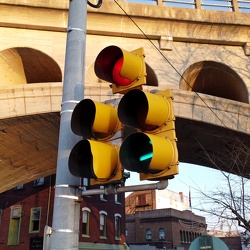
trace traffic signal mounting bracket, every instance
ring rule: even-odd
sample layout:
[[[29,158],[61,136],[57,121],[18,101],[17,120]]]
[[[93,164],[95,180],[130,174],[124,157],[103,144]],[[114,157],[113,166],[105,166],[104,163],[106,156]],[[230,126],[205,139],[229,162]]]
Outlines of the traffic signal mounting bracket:
[[[111,184],[106,187],[103,189],[95,189],[82,191],[82,196],[86,196],[97,195],[106,194],[106,195],[110,194],[114,194],[128,192],[140,191],[147,190],[157,190],[155,189],[161,190],[166,189],[168,185],[168,180],[161,180],[161,181],[154,183],[150,184],[146,184],[129,186],[118,186]]]

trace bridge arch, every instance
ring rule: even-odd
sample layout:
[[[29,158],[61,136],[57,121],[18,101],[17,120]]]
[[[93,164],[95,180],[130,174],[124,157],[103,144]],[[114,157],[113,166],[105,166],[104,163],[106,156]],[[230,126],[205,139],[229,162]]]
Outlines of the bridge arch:
[[[18,84],[40,83],[51,82],[62,82],[62,73],[60,68],[56,62],[51,57],[44,53],[38,50],[32,48],[24,47],[15,47],[0,51],[0,86]]]
[[[249,103],[248,92],[247,88],[244,82],[236,72],[228,66],[224,64],[213,61],[202,61],[193,64],[186,69],[183,74],[180,83],[180,89],[192,91],[206,94],[219,97],[241,102],[245,103]]]

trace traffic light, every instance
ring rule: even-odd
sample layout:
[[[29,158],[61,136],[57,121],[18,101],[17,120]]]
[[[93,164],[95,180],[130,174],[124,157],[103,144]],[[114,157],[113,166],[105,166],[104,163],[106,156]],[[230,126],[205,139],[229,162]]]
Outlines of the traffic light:
[[[129,126],[136,129],[138,131],[131,134],[126,137],[121,146],[119,155],[122,166],[127,170],[140,173],[140,180],[156,180],[173,178],[178,172],[178,151],[177,149],[173,105],[172,100],[172,94],[171,90],[167,90],[160,92],[154,94],[135,89],[126,93],[121,100],[118,107],[118,116],[120,120],[125,126]]]
[[[121,165],[119,161],[119,146],[114,145],[110,141],[115,134],[121,129],[121,124],[117,115],[117,109],[110,105],[97,102],[90,99],[85,99],[78,103],[73,111],[71,121],[71,129],[75,134],[83,137],[83,140],[79,141],[73,148],[69,157],[69,170],[73,176],[90,178],[90,185],[101,184],[105,184],[113,182],[119,182],[122,178],[123,173]]]
[[[94,66],[95,74],[101,79],[111,83],[111,87],[114,94],[119,93],[125,94],[124,93],[131,89],[137,88],[141,89],[143,85],[149,82],[151,86],[158,86],[157,78],[154,72],[145,62],[145,56],[143,47],[129,52],[116,46],[108,46],[101,51],[96,58]]]

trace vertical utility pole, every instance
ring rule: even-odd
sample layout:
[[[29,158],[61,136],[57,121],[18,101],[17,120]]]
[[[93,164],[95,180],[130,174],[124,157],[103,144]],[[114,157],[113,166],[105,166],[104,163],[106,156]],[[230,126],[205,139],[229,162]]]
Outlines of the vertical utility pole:
[[[61,250],[65,249],[70,250],[78,250],[79,240],[79,229],[80,207],[80,203],[78,199],[79,191],[80,179],[71,175],[68,168],[68,159],[70,152],[73,147],[80,139],[72,133],[70,124],[72,112],[77,102],[84,98],[84,83],[85,61],[86,32],[87,2],[86,0],[71,0],[69,6],[68,25],[64,77],[62,103],[58,151],[57,167],[55,191],[55,196],[52,227],[52,234],[50,238],[50,249],[56,249]]]

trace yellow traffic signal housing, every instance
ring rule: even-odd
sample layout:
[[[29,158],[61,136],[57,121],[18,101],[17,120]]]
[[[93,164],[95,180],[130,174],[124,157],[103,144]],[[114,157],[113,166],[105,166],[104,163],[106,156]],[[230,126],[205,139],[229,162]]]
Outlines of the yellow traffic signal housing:
[[[123,124],[137,129],[138,132],[132,134],[127,137],[122,144],[120,150],[120,161],[124,168],[128,170],[140,173],[140,180],[156,180],[173,178],[178,172],[178,159],[177,140],[175,131],[174,114],[171,89],[153,94],[139,90],[131,90],[123,96],[118,107],[118,117]]]
[[[118,118],[117,111],[115,107],[88,99],[84,99],[76,105],[72,114],[71,123],[71,128],[74,134],[82,136],[85,139],[94,138],[98,140],[106,140],[112,137],[114,133],[121,129],[121,124]]]
[[[108,183],[119,182],[122,180],[123,174],[122,167],[119,161],[118,152],[119,148],[111,144],[92,140],[82,140],[75,145],[70,154],[69,161],[69,169],[72,175],[80,177],[90,178],[90,184],[93,185],[99,184],[103,185]]]
[[[116,108],[107,104],[96,102],[89,99],[85,99],[77,104],[72,114],[71,123],[71,128],[74,133],[83,137],[83,140],[79,141],[73,148],[69,157],[69,169],[72,175],[80,177],[90,178],[90,185],[101,184],[105,184],[113,182],[120,182],[123,176],[123,171],[119,159],[119,147],[114,145],[109,141],[116,132],[121,129],[121,124],[118,118]]]
[[[114,94],[116,93],[120,93],[124,94],[131,89],[137,88],[141,89],[143,85],[149,81],[151,85],[158,85],[157,77],[154,72],[145,62],[145,56],[143,47],[129,52],[116,46],[108,46],[101,51],[96,58],[94,67],[95,73],[99,78],[108,82],[112,83],[111,87]]]

